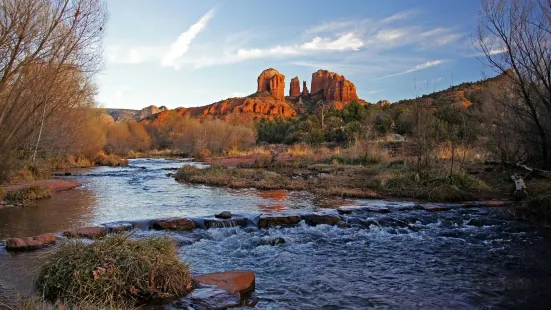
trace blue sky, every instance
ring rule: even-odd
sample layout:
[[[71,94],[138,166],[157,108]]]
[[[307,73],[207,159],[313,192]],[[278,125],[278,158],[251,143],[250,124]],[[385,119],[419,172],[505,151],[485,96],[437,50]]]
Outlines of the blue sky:
[[[266,68],[273,67],[286,76],[286,95],[291,78],[297,76],[310,87],[311,74],[319,69],[326,69],[344,75],[356,85],[359,97],[373,103],[382,99],[394,101],[449,87],[453,79],[454,84],[481,79],[494,74],[482,64],[472,43],[477,27],[479,0],[457,0],[325,1],[306,0],[298,1],[188,1],[118,0],[108,2],[110,18],[104,45],[105,68],[98,78],[99,92],[97,99],[103,107],[140,109],[149,105],[164,105],[170,108],[206,105],[229,97],[244,96],[256,92],[256,77]]]

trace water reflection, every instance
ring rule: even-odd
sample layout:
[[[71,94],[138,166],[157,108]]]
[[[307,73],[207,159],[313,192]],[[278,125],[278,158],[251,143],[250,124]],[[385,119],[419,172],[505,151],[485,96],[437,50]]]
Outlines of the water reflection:
[[[8,208],[0,209],[0,239],[17,236],[30,236],[48,232],[56,232],[71,228],[124,220],[135,220],[175,216],[204,216],[227,210],[236,213],[279,212],[289,210],[315,210],[328,207],[333,208],[353,202],[331,198],[321,198],[307,192],[291,192],[284,190],[231,189],[178,183],[171,177],[167,176],[167,171],[173,170],[184,164],[201,165],[193,163],[174,160],[154,159],[138,159],[130,161],[129,167],[100,167],[93,169],[77,169],[69,171],[74,174],[71,178],[83,184],[83,188],[54,194],[51,198],[35,202],[27,207]]]

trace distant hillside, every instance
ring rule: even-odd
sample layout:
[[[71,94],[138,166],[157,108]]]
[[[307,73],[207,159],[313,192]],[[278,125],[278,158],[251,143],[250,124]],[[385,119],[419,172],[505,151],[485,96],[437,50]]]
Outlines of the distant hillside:
[[[507,78],[503,75],[499,75],[494,77],[474,82],[468,82],[453,86],[447,89],[429,94],[427,94],[415,99],[411,99],[401,100],[393,104],[394,106],[405,105],[410,105],[417,102],[433,104],[440,104],[450,102],[454,102],[463,104],[463,106],[467,107],[473,104],[473,100],[492,84],[498,87],[505,84]]]
[[[159,107],[152,105],[139,110],[125,109],[106,109],[107,114],[111,115],[115,121],[121,121],[134,120],[139,121],[146,118],[161,112],[168,110],[165,106]]]
[[[295,116],[302,113],[310,113],[323,102],[339,110],[353,101],[366,102],[358,98],[355,85],[344,77],[336,73],[325,70],[319,70],[312,74],[311,86],[312,92],[309,92],[304,80],[302,91],[300,87],[300,81],[298,77],[292,79],[289,86],[289,96],[285,96],[285,76],[272,67],[263,71],[257,79],[257,92],[246,97],[230,98],[205,106],[186,108],[180,108],[155,114],[146,121],[159,123],[170,114],[176,112],[183,117],[189,117],[201,119],[213,119],[217,118],[224,119],[230,117],[240,117],[246,119],[272,119],[281,117],[285,118]]]

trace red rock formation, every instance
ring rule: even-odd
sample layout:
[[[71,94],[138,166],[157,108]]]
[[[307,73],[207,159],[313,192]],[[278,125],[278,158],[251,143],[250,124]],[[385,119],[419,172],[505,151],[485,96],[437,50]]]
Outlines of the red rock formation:
[[[290,85],[289,96],[293,98],[300,96],[300,81],[297,75],[296,77],[291,80]]]
[[[194,281],[209,285],[213,285],[220,289],[222,289],[232,294],[245,294],[255,290],[255,274],[249,271],[235,270],[237,271],[232,271],[212,273],[202,275],[194,277]]]
[[[332,102],[333,101],[348,102],[359,99],[356,92],[356,88],[354,84],[346,79],[344,76],[325,70],[319,70],[312,74],[311,89],[311,93],[314,94],[323,91],[323,98],[328,101]]]
[[[263,71],[260,75],[257,80],[258,84],[257,92],[261,92],[266,91],[271,95],[277,99],[284,100],[285,76],[280,73],[276,70],[272,68],[270,68]]]
[[[306,81],[303,81],[303,85],[302,96],[307,96],[309,95],[309,91],[306,84]]]

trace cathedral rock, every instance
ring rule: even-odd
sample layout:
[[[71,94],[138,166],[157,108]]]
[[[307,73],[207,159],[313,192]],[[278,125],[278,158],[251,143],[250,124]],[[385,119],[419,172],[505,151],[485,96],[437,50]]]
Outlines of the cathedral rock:
[[[257,80],[258,84],[257,92],[262,92],[266,91],[272,96],[280,100],[285,100],[284,92],[285,82],[285,76],[272,68],[270,68],[263,71],[260,75]]]
[[[291,80],[290,84],[289,97],[295,98],[301,95],[300,90],[300,81],[297,75],[296,77]]]
[[[323,98],[328,101],[350,102],[359,99],[357,95],[355,85],[344,77],[336,73],[325,70],[319,70],[312,74],[311,87],[311,94],[315,94],[319,92],[323,92]]]

